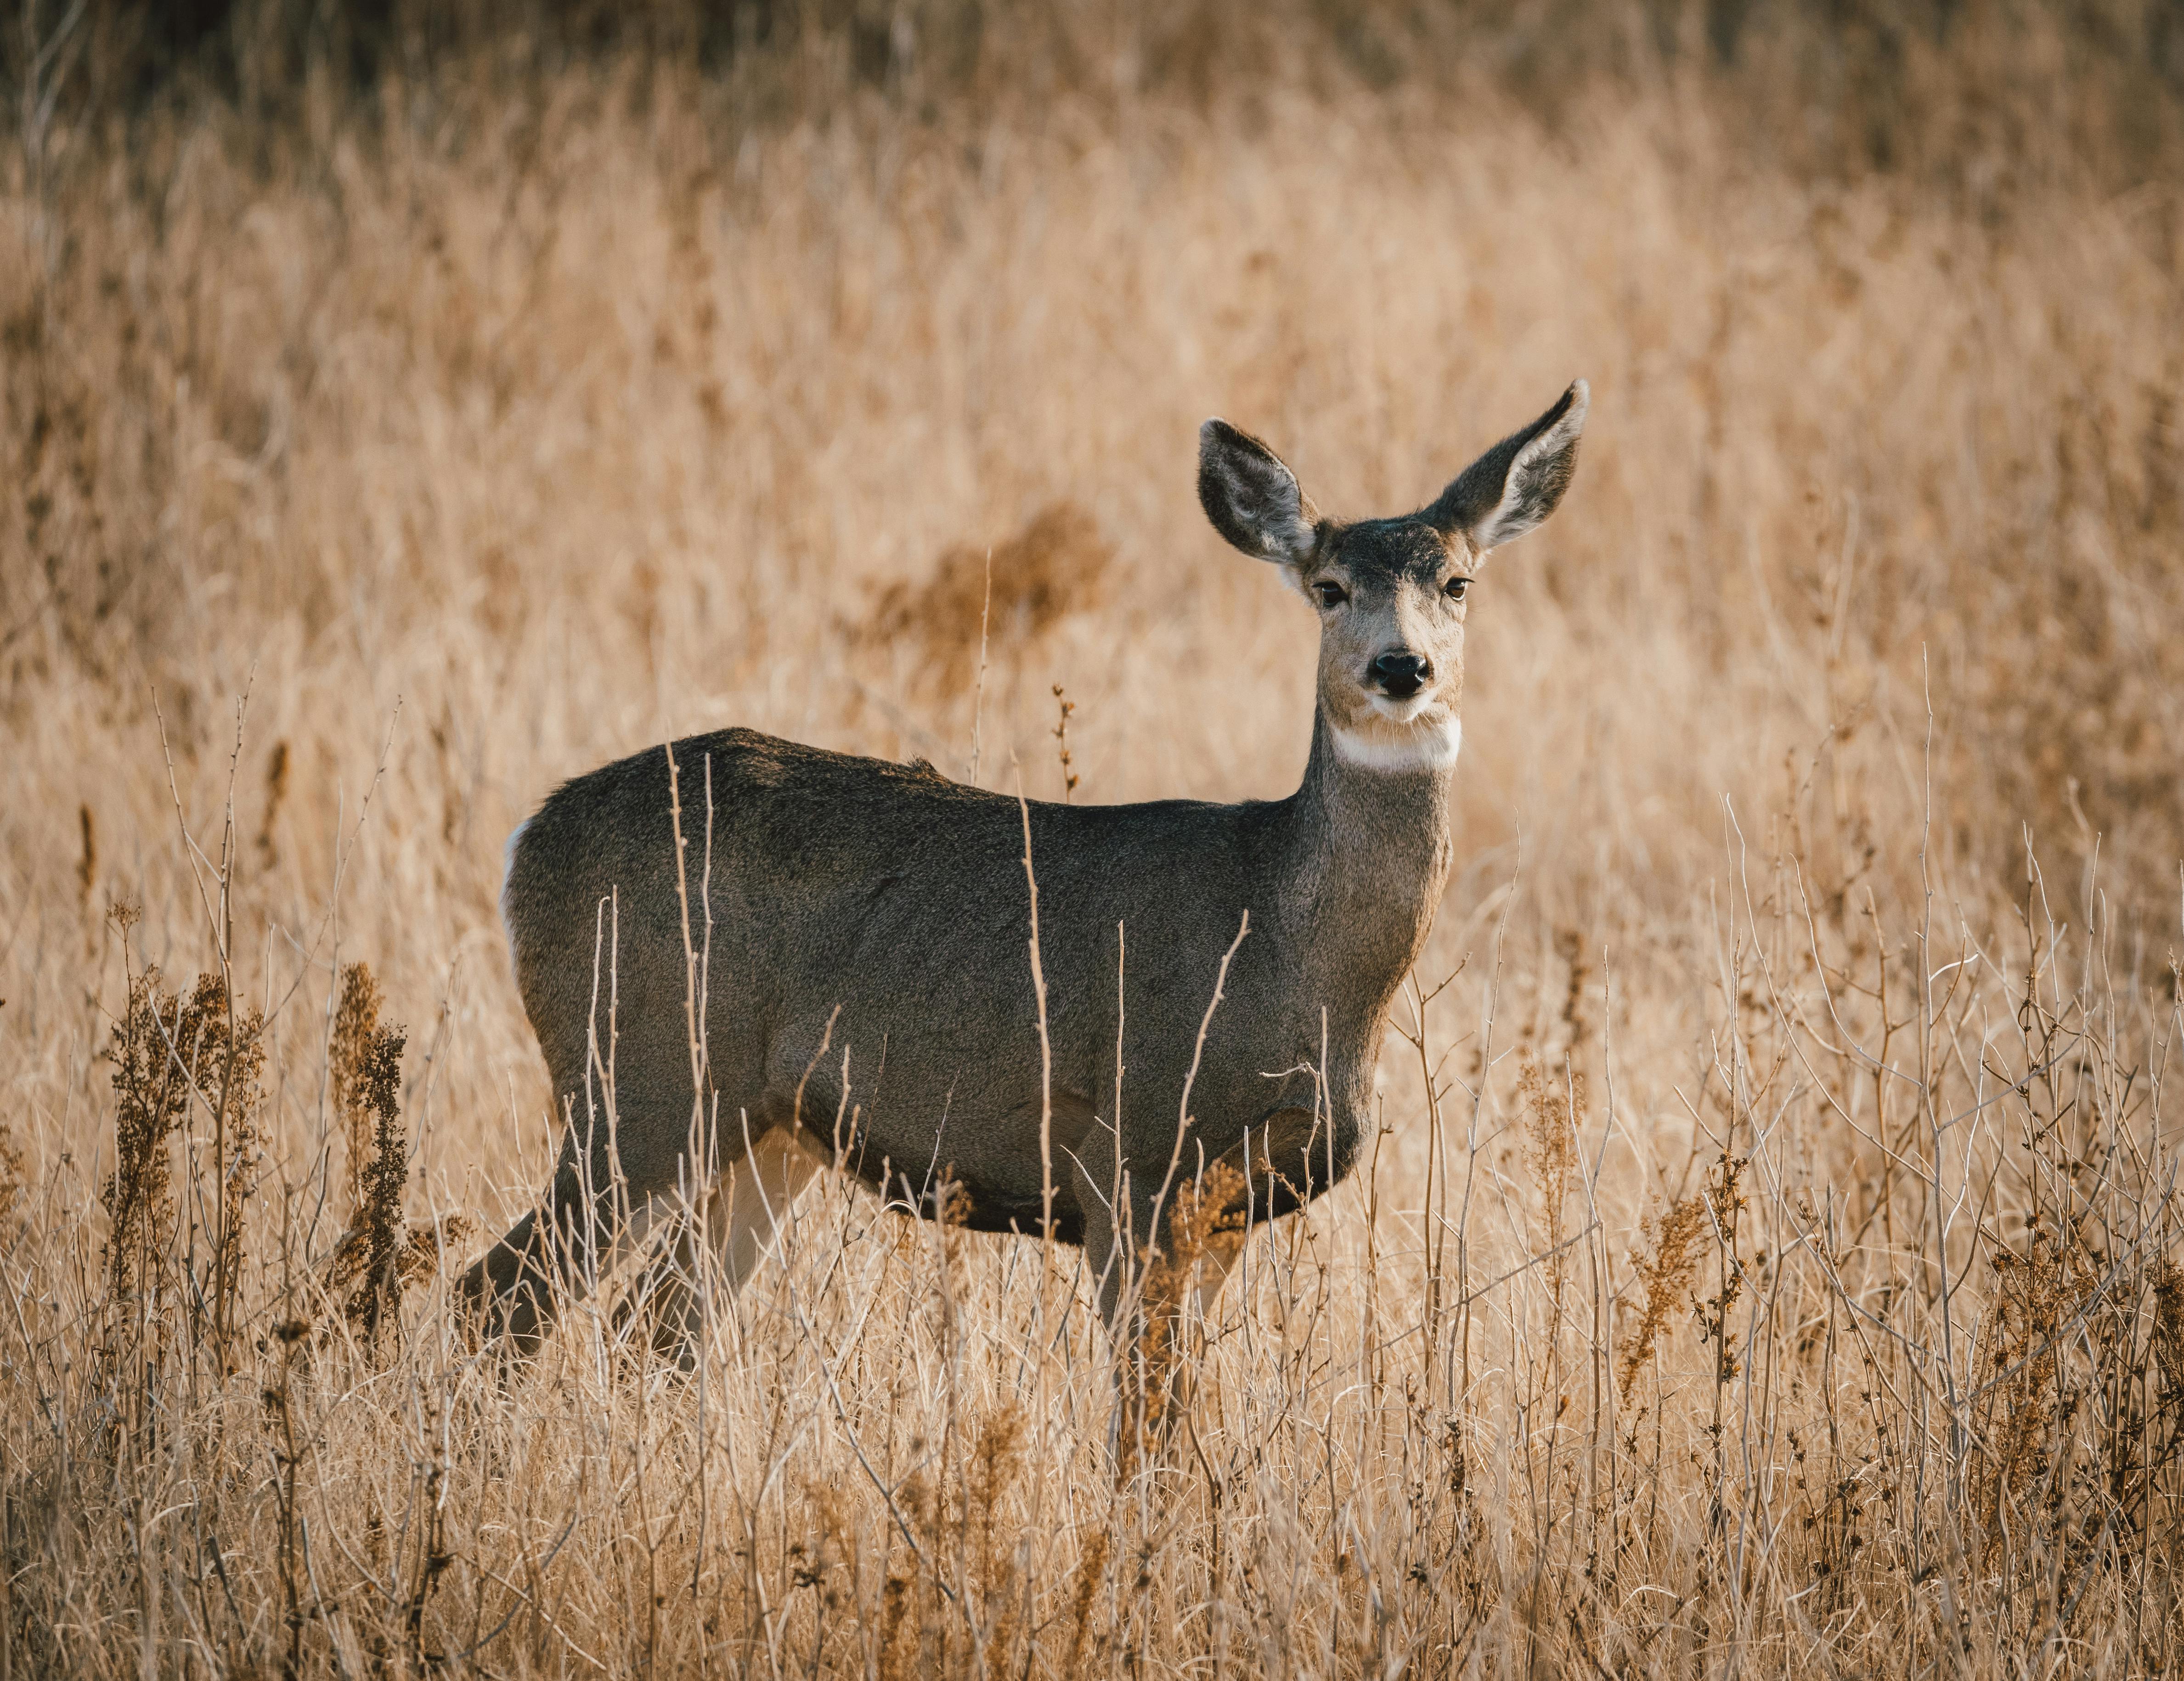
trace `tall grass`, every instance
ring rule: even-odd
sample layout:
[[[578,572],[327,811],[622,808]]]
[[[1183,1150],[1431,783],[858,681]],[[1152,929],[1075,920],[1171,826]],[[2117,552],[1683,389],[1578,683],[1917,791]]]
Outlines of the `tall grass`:
[[[119,21],[8,61],[25,92],[0,177],[0,1673],[2174,1673],[2184,1666],[2184,1237],[2177,1217],[2181,548],[2176,142],[2159,11],[1973,8],[1889,49],[1770,8],[1492,15],[1026,14],[751,12],[724,45],[668,9],[577,39],[547,17],[394,27],[342,55],[269,6],[148,92]],[[1596,392],[1583,470],[1556,522],[1488,568],[1473,614],[1458,875],[1384,1056],[1383,1128],[1351,1184],[1264,1232],[1202,1315],[1178,1254],[1153,1354],[1175,1369],[1139,1454],[1074,1255],[901,1219],[826,1179],[740,1298],[698,1278],[704,1358],[664,1371],[610,1287],[513,1379],[467,1342],[445,1271],[544,1182],[551,1101],[507,975],[493,902],[502,837],[556,779],[672,734],[733,722],[942,769],[1078,801],[1285,792],[1307,739],[1311,626],[1270,575],[1221,550],[1192,501],[1192,430],[1217,411],[1274,439],[1324,505],[1406,509],[1580,372]]]

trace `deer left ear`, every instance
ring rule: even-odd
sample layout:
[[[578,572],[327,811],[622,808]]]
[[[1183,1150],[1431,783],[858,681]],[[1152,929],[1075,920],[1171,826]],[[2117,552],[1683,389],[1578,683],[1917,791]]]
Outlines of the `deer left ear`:
[[[1287,466],[1262,441],[1217,417],[1201,426],[1198,488],[1201,505],[1211,522],[1226,540],[1245,555],[1294,568],[1306,565],[1319,541],[1318,513]]]
[[[1558,505],[1572,477],[1589,404],[1589,386],[1580,379],[1574,383],[1553,407],[1528,427],[1490,449],[1454,480],[1421,517],[1447,538],[1463,535],[1479,555],[1519,538],[1545,521]]]

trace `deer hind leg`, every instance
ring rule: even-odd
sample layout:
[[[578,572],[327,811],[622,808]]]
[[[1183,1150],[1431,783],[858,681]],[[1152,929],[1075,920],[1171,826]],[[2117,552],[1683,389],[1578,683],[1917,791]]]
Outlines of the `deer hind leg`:
[[[604,1182],[596,1161],[588,1163],[577,1153],[571,1139],[538,1205],[516,1221],[505,1236],[467,1271],[458,1289],[474,1315],[482,1339],[521,1359],[535,1354],[567,1303],[589,1293],[627,1240],[621,1203],[610,1182]],[[649,1204],[636,1210],[639,1222],[649,1216]]]
[[[762,1131],[715,1177],[703,1208],[706,1241],[719,1261],[721,1282],[733,1294],[755,1273],[766,1252],[788,1228],[790,1207],[820,1165],[788,1127],[775,1125]],[[616,1317],[619,1329],[641,1316],[653,1351],[689,1370],[701,1354],[705,1303],[699,1284],[699,1259],[694,1222],[686,1209],[673,1238],[647,1265]]]
[[[661,1120],[662,1107],[632,1093],[614,1123],[593,1113],[582,1125],[570,1115],[554,1177],[534,1207],[466,1273],[460,1287],[484,1341],[519,1360],[532,1356],[569,1305],[595,1293],[621,1259],[676,1217],[682,1204],[677,1181],[686,1175],[688,1144],[668,1145],[672,1129]],[[627,1314],[618,1310],[615,1325],[619,1331]]]

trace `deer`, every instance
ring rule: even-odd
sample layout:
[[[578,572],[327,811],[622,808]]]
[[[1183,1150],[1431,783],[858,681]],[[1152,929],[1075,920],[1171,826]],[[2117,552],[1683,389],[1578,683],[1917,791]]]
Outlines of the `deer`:
[[[1449,798],[1460,747],[1464,629],[1471,587],[1488,555],[1546,521],[1571,483],[1590,394],[1578,380],[1540,416],[1486,450],[1417,513],[1346,522],[1324,517],[1267,444],[1217,417],[1201,427],[1197,493],[1215,532],[1245,556],[1275,566],[1319,617],[1317,701],[1307,762],[1296,791],[1275,801],[1048,804],[954,781],[928,764],[840,755],[736,728],[651,748],[564,783],[510,837],[502,906],[520,996],[549,1072],[565,1133],[551,1184],[460,1284],[488,1343],[526,1355],[624,1250],[671,1219],[681,1231],[651,1261],[644,1289],[655,1347],[687,1360],[699,1327],[693,1246],[709,1243],[730,1291],[750,1279],[815,1173],[846,1172],[908,1213],[1083,1248],[1115,1347],[1142,1332],[1131,1283],[1156,1258],[1184,1182],[1224,1187],[1224,1232],[1291,1214],[1344,1179],[1357,1159],[1392,1001],[1423,949],[1452,864]],[[1198,1260],[1198,1293],[1209,1304],[1242,1245],[1233,1235]]]

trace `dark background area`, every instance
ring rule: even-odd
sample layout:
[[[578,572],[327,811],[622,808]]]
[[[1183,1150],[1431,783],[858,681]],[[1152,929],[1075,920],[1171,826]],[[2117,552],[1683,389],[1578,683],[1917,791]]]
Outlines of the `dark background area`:
[[[1001,0],[743,0],[713,5],[683,0],[466,0],[453,5],[392,0],[168,0],[93,8],[53,51],[70,8],[64,0],[31,0],[16,27],[0,33],[0,63],[19,105],[50,83],[62,59],[81,59],[60,98],[117,113],[211,98],[268,116],[294,102],[308,75],[318,71],[365,98],[389,75],[430,79],[456,63],[519,87],[574,63],[668,60],[738,87],[750,119],[786,120],[853,88],[903,102],[936,121],[1023,92],[1095,92],[1115,84],[1117,48],[1128,52],[1129,91],[1204,103],[1245,94],[1283,59],[1393,98],[1433,101],[1488,79],[1550,120],[1605,81],[1636,88],[1680,80],[1740,104],[1759,159],[1820,176],[1902,170],[1975,188],[2000,168],[2046,180],[2077,172],[2110,191],[2176,174],[2184,69],[2184,0],[1476,0],[1472,3],[1190,1],[1055,8]]]

